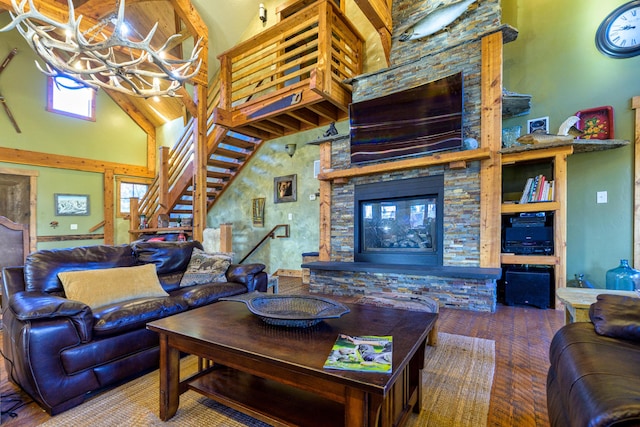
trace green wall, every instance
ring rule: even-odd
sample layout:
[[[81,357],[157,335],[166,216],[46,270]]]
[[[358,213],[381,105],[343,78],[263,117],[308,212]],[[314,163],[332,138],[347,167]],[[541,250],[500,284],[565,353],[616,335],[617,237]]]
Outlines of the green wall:
[[[321,136],[326,129],[325,127],[289,136],[264,142],[257,153],[247,164],[233,183],[224,193],[209,214],[207,222],[208,226],[216,228],[223,223],[231,223],[233,227],[233,246],[235,254],[235,261],[239,261],[277,224],[289,224],[291,236],[287,239],[268,239],[265,244],[245,262],[263,262],[271,274],[279,269],[299,270],[302,259],[301,254],[307,252],[317,252],[319,245],[319,199],[310,200],[310,196],[319,192],[319,181],[313,177],[314,160],[319,160],[319,146],[306,144]],[[297,202],[274,203],[274,177],[297,174]],[[265,197],[265,227],[256,227],[252,225],[252,199]],[[293,157],[287,156],[284,145],[289,143],[297,144],[297,149]],[[341,135],[348,132],[348,122],[340,122],[336,126]],[[290,213],[293,220],[288,220]],[[282,229],[275,234],[282,234]]]
[[[0,33],[0,61],[14,48],[18,48],[18,53],[0,76],[0,91],[5,98],[22,131],[19,135],[13,128],[4,112],[0,110],[0,147],[9,148],[135,165],[146,165],[147,136],[102,90],[98,91],[95,123],[46,112],[46,76],[35,67],[36,56],[16,30],[4,33]],[[39,172],[37,187],[37,236],[88,234],[90,228],[103,221],[103,174],[41,167],[34,167],[0,162],[0,168],[10,168],[34,170]],[[54,216],[54,193],[90,194],[90,216]],[[103,240],[85,240],[38,244],[38,249],[98,244]],[[116,243],[128,242],[128,222],[117,219]],[[0,18],[0,28],[9,22],[8,14],[3,14]],[[55,228],[49,227],[50,221],[58,221],[59,226]],[[78,224],[77,230],[70,230],[70,224]],[[104,232],[100,228],[96,233]]]
[[[579,110],[608,105],[614,108],[614,130],[616,139],[634,140],[634,121],[631,98],[640,94],[640,56],[626,59],[614,59],[604,56],[596,49],[594,41],[597,28],[606,15],[626,1],[622,0],[599,2],[540,0],[533,2],[525,0],[502,0],[503,21],[518,29],[519,35],[516,41],[504,46],[504,87],[508,90],[532,95],[531,114],[503,121],[504,126],[522,125],[524,130],[528,119],[550,116],[550,133],[556,132],[561,122]],[[632,259],[633,229],[633,146],[629,146],[617,149],[569,156],[568,172],[567,277],[571,280],[575,274],[584,273],[587,279],[599,287],[604,287],[606,270],[617,266],[621,258]],[[596,191],[608,191],[608,204],[596,204]]]

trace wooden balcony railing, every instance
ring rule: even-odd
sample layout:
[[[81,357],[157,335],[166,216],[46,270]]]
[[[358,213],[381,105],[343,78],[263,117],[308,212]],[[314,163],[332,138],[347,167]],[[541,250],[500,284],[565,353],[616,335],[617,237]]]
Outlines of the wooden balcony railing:
[[[233,129],[246,128],[243,133],[262,139],[269,139],[319,126],[324,123],[345,118],[351,98],[351,89],[343,81],[362,73],[363,38],[333,1],[324,0],[315,2],[259,34],[220,55],[221,69],[220,75],[221,87],[219,107],[216,112],[215,121]]]

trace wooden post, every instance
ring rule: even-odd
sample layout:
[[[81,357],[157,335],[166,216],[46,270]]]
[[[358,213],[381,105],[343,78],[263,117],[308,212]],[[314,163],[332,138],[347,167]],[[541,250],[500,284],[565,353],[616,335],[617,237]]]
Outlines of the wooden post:
[[[323,91],[329,90],[331,87],[331,81],[332,77],[330,68],[331,66],[331,39],[332,35],[330,30],[331,26],[331,20],[333,15],[333,11],[328,5],[326,1],[318,3],[318,14],[319,18],[318,25],[318,52],[317,75],[323,80],[317,83]]]
[[[482,48],[481,81],[481,148],[489,148],[491,155],[489,159],[481,161],[480,184],[481,195],[480,202],[480,213],[481,217],[480,232],[480,267],[494,268],[500,267],[501,217],[501,191],[496,190],[502,188],[501,182],[502,178],[501,161],[499,151],[501,147],[502,112],[502,87],[503,45],[502,32],[497,32],[483,38],[481,42]]]
[[[159,190],[159,205],[158,214],[167,214],[169,209],[168,203],[169,191],[169,165],[170,151],[169,147],[164,146],[159,149],[160,164],[158,182]]]
[[[573,152],[573,148],[567,153],[559,153],[554,156],[554,193],[555,201],[559,203],[558,209],[554,212],[554,252],[559,261],[554,267],[555,276],[554,297],[558,288],[566,286],[566,231],[567,209],[567,157]],[[555,300],[555,308],[559,309],[562,307],[556,295]]]
[[[319,180],[320,201],[319,224],[320,228],[319,233],[319,261],[331,261],[331,193],[332,183],[328,180]],[[331,142],[327,141],[320,144],[320,173],[331,168]]]
[[[232,67],[230,54],[219,56],[220,64],[220,69],[219,73],[220,77],[220,93],[218,106],[226,111],[231,111],[232,107]]]
[[[204,229],[206,225],[208,207],[207,202],[207,163],[208,159],[207,134],[207,100],[208,88],[204,85],[196,85],[196,100],[198,107],[199,115],[196,119],[194,129],[194,139],[193,180],[194,184],[193,199],[193,240],[202,241]]]
[[[104,233],[104,244],[109,245],[113,245],[115,242],[114,209],[115,202],[114,193],[114,188],[115,184],[114,173],[113,169],[107,169],[104,174],[103,183],[103,197]]]
[[[138,229],[140,225],[139,198],[130,198],[130,211],[129,226],[129,230]],[[137,235],[129,233],[129,239],[131,243],[135,239]]]
[[[220,252],[233,252],[232,241],[232,224],[226,223],[220,225]]]

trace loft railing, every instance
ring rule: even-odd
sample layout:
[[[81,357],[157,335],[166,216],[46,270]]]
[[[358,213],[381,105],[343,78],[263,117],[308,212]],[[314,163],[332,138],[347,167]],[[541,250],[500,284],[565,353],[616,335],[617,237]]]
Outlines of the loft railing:
[[[329,88],[334,81],[341,85],[344,80],[358,75],[361,71],[361,36],[333,1],[324,0],[316,2],[248,40],[220,55],[222,90],[220,94],[220,108],[231,113],[246,104],[261,105],[265,100],[291,91],[291,86],[307,87],[311,85],[311,80],[318,77],[324,81],[314,83],[319,88]]]
[[[270,239],[277,238],[286,238],[290,237],[290,229],[289,224],[278,224],[269,232],[239,261],[240,265],[264,244],[267,239],[272,238]],[[281,229],[279,228],[284,228],[284,234],[280,235],[275,235],[276,230]]]

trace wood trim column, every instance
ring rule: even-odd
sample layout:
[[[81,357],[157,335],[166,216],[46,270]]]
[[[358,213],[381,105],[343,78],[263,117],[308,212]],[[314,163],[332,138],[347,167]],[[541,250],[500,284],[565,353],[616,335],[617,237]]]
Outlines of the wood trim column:
[[[159,148],[158,188],[158,201],[159,205],[158,214],[167,214],[169,211],[169,175],[170,153],[169,147],[163,146]]]
[[[115,242],[115,229],[114,218],[115,214],[114,212],[115,200],[114,193],[115,179],[113,170],[107,169],[104,174],[103,183],[104,188],[103,191],[103,206],[104,224],[103,228],[104,232],[104,244],[109,245],[113,245]]]
[[[502,171],[499,151],[501,147],[502,115],[502,90],[503,46],[502,32],[497,32],[483,38],[481,42],[482,48],[481,81],[481,135],[480,148],[490,148],[491,158],[481,161],[480,184],[480,213],[481,217],[480,232],[480,267],[495,268],[500,266],[501,216],[501,189]]]
[[[554,253],[559,261],[554,268],[555,279],[554,296],[558,288],[566,287],[566,249],[567,245],[566,240],[567,202],[567,161],[568,155],[572,154],[572,148],[569,152],[556,154],[554,160],[554,194],[555,200],[560,205],[554,214]],[[556,295],[555,299],[555,308],[559,310],[562,306]]]
[[[332,183],[328,180],[319,180],[320,206],[320,210],[319,214],[320,218],[319,223],[320,228],[319,233],[319,261],[331,261],[331,193]],[[322,172],[331,168],[331,142],[324,142],[320,144],[320,172]]]
[[[193,239],[201,242],[203,239],[203,232],[206,227],[207,215],[208,208],[207,203],[207,164],[208,158],[207,135],[207,101],[208,87],[205,85],[198,85],[195,87],[196,93],[196,101],[198,106],[199,114],[196,120],[194,128],[195,133],[194,138],[195,144],[194,148],[193,171],[194,186],[193,197]]]

